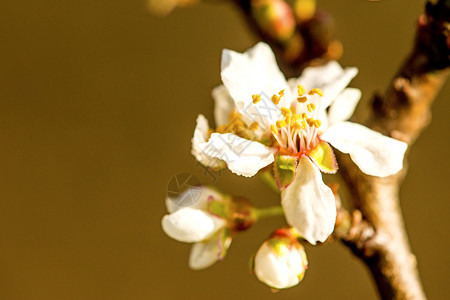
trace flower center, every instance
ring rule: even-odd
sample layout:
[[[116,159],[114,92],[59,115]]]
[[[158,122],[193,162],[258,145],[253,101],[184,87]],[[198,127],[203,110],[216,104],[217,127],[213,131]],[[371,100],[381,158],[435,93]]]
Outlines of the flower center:
[[[320,101],[315,103],[305,95],[305,89],[302,85],[298,85],[298,95],[297,99],[298,105],[292,104],[291,108],[281,107],[282,119],[271,125],[271,131],[275,143],[271,146],[278,146],[281,153],[300,157],[316,147],[319,141],[318,135],[319,131],[318,129],[321,125],[321,121],[317,118],[320,111]],[[284,95],[284,89],[271,97],[272,101],[276,106]],[[322,98],[323,92],[319,89],[315,88],[308,92],[309,96],[319,95]],[[256,104],[260,99],[260,95],[252,95],[253,103]]]

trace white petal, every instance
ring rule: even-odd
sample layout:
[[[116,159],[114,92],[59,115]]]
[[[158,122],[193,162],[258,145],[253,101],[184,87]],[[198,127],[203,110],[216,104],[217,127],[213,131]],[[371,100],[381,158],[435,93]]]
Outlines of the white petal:
[[[335,222],[336,215],[335,198],[330,188],[323,183],[321,174],[318,168],[311,162],[309,158],[303,157],[300,160],[296,175],[290,186],[282,192],[282,204],[285,214],[287,222],[298,230],[302,237],[312,244],[316,244],[316,241],[324,242],[333,231]]]
[[[239,111],[253,121],[260,123],[260,127],[263,126],[270,132],[270,125],[280,118],[281,114],[278,107],[274,105],[270,99],[276,93],[286,88],[285,95],[280,102],[279,106],[286,106],[286,103],[290,103],[290,92],[287,88],[286,80],[277,65],[274,54],[268,45],[260,42],[244,54],[225,49],[222,54],[221,75],[222,81],[227,88]],[[257,105],[252,103],[252,95],[261,93],[262,99]]]
[[[169,195],[171,197],[166,197],[166,205],[168,213],[172,213],[184,207],[187,207],[186,204],[190,204],[188,207],[202,210],[207,212],[208,201],[211,196],[215,201],[223,201],[224,196],[218,191],[207,186],[197,186],[185,190],[177,197]],[[183,200],[187,198],[189,200]]]
[[[229,116],[231,112],[235,109],[235,104],[228,91],[224,85],[216,86],[212,91],[212,96],[215,102],[214,111],[215,123],[217,127],[223,125],[228,124],[229,120]]]
[[[203,240],[212,234],[216,230],[213,218],[212,216],[200,210],[194,209],[188,207],[180,209],[169,215],[165,215],[162,220],[162,225],[164,232],[172,238],[182,242],[198,242]]]
[[[219,241],[217,237],[209,240],[205,242],[196,243],[192,246],[189,259],[189,265],[191,269],[197,270],[204,269],[210,266],[216,262],[219,258],[219,251],[220,253],[219,245]]]
[[[299,283],[299,275],[305,271],[303,264],[303,258],[300,253],[293,248],[286,256],[282,257],[278,256],[269,245],[266,241],[259,249],[255,256],[254,269],[255,274],[259,280],[274,288],[282,289],[291,287]]]
[[[328,142],[334,147],[344,153],[349,153],[351,158],[360,169],[365,173],[369,175],[383,177],[391,175],[396,173],[402,169],[404,155],[407,148],[407,144],[403,142],[390,138],[359,124],[348,122],[340,122],[328,128],[320,138]]]
[[[330,125],[348,120],[352,115],[359,101],[361,96],[361,92],[359,89],[351,88],[346,88],[333,102],[330,107],[328,113],[328,120]]]
[[[303,72],[301,76],[294,81],[290,81],[289,84],[294,89],[299,84],[303,85],[307,91],[308,91],[314,88],[318,88],[322,90],[324,94],[322,98],[322,109],[324,109],[330,105],[333,101],[347,86],[350,82],[358,73],[358,68],[352,67],[342,69],[338,62],[334,61],[331,61],[322,66],[307,67]]]
[[[268,165],[274,161],[274,157],[271,149],[258,142],[247,140],[230,133],[223,134],[213,133],[208,142],[202,145],[201,150],[208,155],[214,157],[218,158],[226,162],[229,169],[236,174],[248,177],[255,175],[260,169]]]
[[[207,167],[214,169],[219,169],[223,167],[223,163],[218,159],[210,156],[206,153],[202,151],[201,145],[205,144],[208,139],[208,135],[209,127],[207,119],[203,115],[199,114],[196,121],[196,126],[193,137],[191,141],[192,145],[191,153],[201,164]]]

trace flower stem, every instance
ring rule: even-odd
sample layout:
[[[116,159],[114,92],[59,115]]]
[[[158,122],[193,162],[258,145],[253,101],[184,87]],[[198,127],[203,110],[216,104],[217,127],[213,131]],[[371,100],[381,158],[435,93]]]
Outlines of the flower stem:
[[[284,215],[284,211],[282,207],[280,206],[271,206],[273,207],[261,208],[254,208],[254,211],[256,216],[258,220],[263,218],[270,217],[280,216]]]

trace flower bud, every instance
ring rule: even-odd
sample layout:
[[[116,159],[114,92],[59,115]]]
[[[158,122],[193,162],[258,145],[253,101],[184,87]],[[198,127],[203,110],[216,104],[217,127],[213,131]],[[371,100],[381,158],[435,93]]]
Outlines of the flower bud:
[[[251,3],[252,14],[262,31],[266,34],[279,41],[285,41],[293,35],[296,25],[294,16],[290,7],[284,0],[252,0]]]
[[[294,286],[302,280],[308,264],[305,251],[303,247],[297,240],[291,229],[279,229],[273,233],[271,237],[264,242],[258,250],[254,259],[254,272],[258,279],[269,286],[276,289],[282,289]]]

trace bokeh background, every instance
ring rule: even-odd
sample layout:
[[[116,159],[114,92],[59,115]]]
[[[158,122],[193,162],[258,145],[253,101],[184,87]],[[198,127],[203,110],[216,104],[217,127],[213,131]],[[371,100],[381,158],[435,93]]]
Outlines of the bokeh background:
[[[243,51],[258,41],[232,6],[215,1],[208,1],[192,8],[176,10],[166,18],[154,18],[147,10],[145,0],[81,0],[77,1],[57,0],[26,1],[1,1],[0,9],[0,299],[366,299],[376,299],[376,292],[365,267],[338,243],[317,247],[306,247],[310,266],[302,283],[294,288],[275,294],[248,273],[248,260],[268,234],[276,227],[284,224],[282,217],[264,221],[235,239],[225,260],[204,271],[191,271],[187,265],[190,246],[170,239],[161,231],[160,219],[165,213],[164,199],[169,178],[180,172],[192,172],[205,184],[214,183],[196,163],[190,153],[190,142],[197,114],[202,113],[212,120],[211,89],[220,83],[220,54],[223,47]],[[433,121],[414,146],[409,155],[409,172],[401,191],[404,216],[412,247],[417,256],[424,285],[430,299],[442,299],[450,293],[449,195],[448,174],[450,167],[449,101],[450,83],[443,88],[433,107]],[[416,19],[422,10],[423,1],[402,0],[373,2],[361,0],[342,1],[320,0],[319,6],[334,15],[344,47],[343,66],[358,66],[361,71],[351,85],[363,89],[363,98],[356,115],[363,116],[373,92],[385,88],[411,46]],[[257,179],[244,179],[224,171],[214,182],[221,190],[247,196],[260,206],[275,205],[279,199]]]

